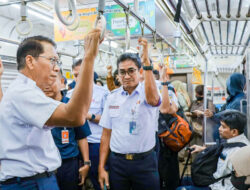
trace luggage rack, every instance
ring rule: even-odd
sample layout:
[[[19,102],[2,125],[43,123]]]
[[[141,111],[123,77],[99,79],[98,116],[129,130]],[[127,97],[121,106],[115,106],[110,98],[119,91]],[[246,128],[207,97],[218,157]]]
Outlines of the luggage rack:
[[[246,32],[248,22],[250,18],[250,5],[246,15],[241,14],[242,4],[242,0],[239,0],[237,11],[236,15],[232,15],[231,10],[231,0],[227,0],[227,12],[221,11],[219,3],[223,1],[216,0],[216,12],[211,12],[209,5],[208,0],[201,1],[203,2],[206,8],[206,12],[201,12],[196,0],[191,0],[191,3],[195,11],[195,15],[190,22],[187,22],[187,19],[183,17],[183,13],[180,19],[183,27],[190,38],[194,43],[199,51],[203,55],[208,53],[208,51],[211,55],[226,56],[243,56],[249,44],[250,36],[248,31]],[[172,0],[162,0],[162,2],[174,15],[176,10],[176,3]],[[196,34],[200,28],[202,32],[205,39],[205,43],[203,46],[199,43],[197,39]],[[236,43],[236,35],[240,24],[243,24],[243,28],[238,43]],[[222,24],[226,24],[226,42],[222,42]],[[233,39],[231,43],[229,41],[230,31],[232,22],[235,22],[235,26],[233,34]],[[208,28],[210,27],[212,39],[208,34]],[[214,24],[218,24],[218,29],[215,30]],[[219,39],[217,39],[216,30],[219,34]],[[245,41],[243,41],[243,36],[247,37]],[[232,49],[229,52],[229,46]],[[239,51],[241,47],[242,51]],[[222,12],[227,15],[222,14]],[[236,48],[236,51],[233,49]],[[210,25],[207,27],[205,26]],[[206,16],[203,15],[206,14]]]
[[[205,4],[205,11],[203,12],[200,11],[202,7],[199,7],[196,0],[189,0],[181,3],[186,3],[190,2],[194,10],[195,14],[192,19],[188,22],[186,17],[182,13],[180,17],[180,22],[182,27],[185,32],[189,37],[205,60],[204,83],[204,110],[206,109],[207,101],[207,85],[208,63],[211,57],[218,56],[237,56],[244,57],[247,53],[247,68],[246,66],[247,74],[247,98],[248,102],[250,101],[250,86],[249,88],[250,76],[249,78],[250,72],[249,66],[250,54],[245,52],[249,46],[250,35],[247,26],[248,22],[250,18],[250,4],[246,6],[248,6],[247,13],[242,15],[242,0],[238,1],[237,11],[234,15],[231,10],[231,0],[223,0],[225,1],[214,0],[215,2],[216,11],[211,12],[209,5],[212,1],[205,0],[203,1],[199,1],[199,4],[204,7]],[[175,15],[176,11],[176,4],[174,0],[159,0],[157,1],[164,5],[166,9],[171,12],[172,15]],[[242,31],[238,42],[236,42],[236,36],[239,29],[239,24],[243,25]],[[205,39],[203,44],[197,39],[197,37],[201,29],[204,39]],[[206,139],[206,125],[207,127],[206,117],[204,117],[204,142],[207,143],[205,139]],[[225,38],[225,43],[222,38],[223,34],[222,25],[226,23]],[[227,4],[226,11],[220,9],[220,3]],[[250,118],[248,118],[248,135],[250,138]],[[234,21],[235,23],[234,31],[230,33],[231,25]],[[249,103],[248,104],[247,115],[250,115],[250,107]],[[233,41],[229,40],[231,34],[233,34],[232,40]],[[218,29],[214,27],[216,23],[218,25]],[[216,35],[216,31],[217,31],[219,35]],[[204,16],[206,13],[206,17]],[[209,30],[211,31],[209,34]]]

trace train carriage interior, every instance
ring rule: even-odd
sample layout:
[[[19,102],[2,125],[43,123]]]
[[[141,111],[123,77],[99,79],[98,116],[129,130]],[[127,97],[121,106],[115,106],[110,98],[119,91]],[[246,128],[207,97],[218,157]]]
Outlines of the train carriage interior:
[[[107,83],[108,68],[112,67],[112,75],[117,68],[117,60],[123,53],[133,53],[141,56],[143,47],[138,45],[138,37],[144,37],[148,43],[148,54],[155,73],[159,73],[163,66],[167,69],[168,80],[173,85],[178,102],[189,121],[194,123],[192,128],[196,128],[196,122],[202,122],[200,137],[201,144],[205,146],[217,145],[219,140],[215,137],[214,124],[206,114],[197,120],[193,120],[191,115],[197,110],[192,110],[193,102],[197,100],[197,87],[202,85],[202,105],[199,114],[203,115],[210,104],[214,106],[214,114],[223,110],[232,96],[229,86],[235,84],[234,88],[238,88],[237,84],[231,76],[238,74],[244,77],[244,87],[242,91],[244,98],[240,102],[238,110],[246,115],[246,127],[244,134],[250,141],[250,50],[249,46],[250,34],[249,20],[250,16],[250,1],[246,0],[0,0],[0,56],[4,69],[3,73],[0,79],[3,96],[7,92],[10,85],[18,76],[16,53],[21,42],[28,37],[42,35],[50,38],[55,41],[57,53],[62,63],[60,68],[66,81],[65,88],[71,90],[69,84],[74,83],[75,79],[72,64],[78,60],[84,58],[85,36],[102,21],[105,25],[101,27],[101,36],[103,40],[99,47],[98,54],[94,62],[94,70],[101,85],[108,90]],[[187,162],[187,154],[184,149],[179,152],[179,159],[180,173],[190,167],[193,158]],[[1,149],[0,152],[0,185],[1,183],[1,158]],[[182,175],[188,176],[192,174],[191,169]],[[95,119],[92,114],[90,121]],[[212,190],[217,189],[209,185]],[[125,76],[130,75],[128,70]],[[189,188],[183,186],[183,190]]]

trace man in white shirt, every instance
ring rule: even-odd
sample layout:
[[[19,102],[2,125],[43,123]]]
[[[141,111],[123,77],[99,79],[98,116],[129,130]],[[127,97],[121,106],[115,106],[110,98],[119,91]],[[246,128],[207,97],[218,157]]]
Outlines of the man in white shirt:
[[[89,173],[89,178],[90,178],[95,190],[100,190],[100,186],[98,182],[98,172],[99,158],[99,154],[100,142],[103,128],[99,125],[99,123],[101,116],[103,112],[104,106],[108,92],[105,88],[102,87],[95,84],[93,84],[93,93],[89,111],[87,117],[88,123],[90,127],[91,133],[87,138],[89,146],[89,156],[91,163],[91,165]],[[79,77],[80,68],[82,63],[82,59],[78,60],[72,65],[72,69],[76,83],[78,83]],[[71,97],[72,93],[75,90],[73,89],[67,93],[67,97]]]
[[[42,90],[45,90],[54,83],[59,71],[60,61],[55,49],[56,45],[52,40],[43,36],[36,36],[25,39],[19,46],[17,53],[17,62],[19,73],[17,79],[10,85],[3,98],[0,105],[0,190],[15,189],[30,189],[39,190],[44,189],[57,190],[58,188],[54,174],[54,172],[61,164],[61,160],[59,152],[54,143],[49,126],[80,126],[84,124],[92,97],[93,71],[94,60],[97,55],[98,51],[100,35],[100,30],[94,29],[85,37],[85,55],[83,61],[85,63],[81,70],[79,78],[80,80],[69,102],[65,104],[47,97]],[[67,139],[67,134],[63,136]]]
[[[100,150],[99,177],[99,181],[102,189],[104,189],[104,185],[109,186],[108,174],[110,177],[110,187],[114,190],[135,190],[139,189],[156,190],[160,190],[157,158],[154,150],[155,144],[155,132],[156,130],[159,107],[161,100],[152,72],[153,67],[149,63],[147,41],[144,39],[139,39],[139,44],[143,46],[142,62],[137,54],[125,53],[120,56],[117,61],[119,78],[122,84],[120,88],[113,90],[107,99],[103,113],[99,124],[103,127]],[[139,82],[140,75],[139,71],[141,67],[141,62],[144,64],[143,68],[145,72],[145,80],[143,84]],[[109,148],[111,151],[109,161],[109,174],[106,172],[104,167],[109,153]]]

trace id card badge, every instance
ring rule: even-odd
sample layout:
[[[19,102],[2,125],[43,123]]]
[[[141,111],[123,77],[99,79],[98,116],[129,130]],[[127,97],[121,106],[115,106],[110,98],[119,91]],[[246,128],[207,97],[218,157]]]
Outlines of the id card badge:
[[[136,121],[130,121],[129,124],[129,133],[133,135],[137,135],[138,133],[138,127],[136,123]]]
[[[61,131],[61,134],[62,144],[66,144],[69,143],[69,131],[66,129],[65,129]]]

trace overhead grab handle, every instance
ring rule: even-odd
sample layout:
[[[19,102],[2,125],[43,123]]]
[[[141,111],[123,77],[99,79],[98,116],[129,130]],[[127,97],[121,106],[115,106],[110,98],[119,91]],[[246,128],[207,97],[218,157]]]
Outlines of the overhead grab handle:
[[[156,45],[157,41],[156,36],[156,31],[155,31],[151,34],[153,34],[153,48],[156,49],[157,49]]]
[[[19,20],[15,27],[18,34],[24,36],[29,35],[32,30],[32,24],[28,18],[27,20],[27,9],[26,2],[23,0],[22,0],[21,4],[20,13],[21,18],[20,21]],[[21,26],[19,25],[25,22],[29,23],[28,24],[28,30],[25,32],[23,32],[19,27]]]
[[[106,30],[106,20],[103,14],[104,14],[105,2],[105,0],[99,0],[98,7],[98,14],[97,18],[95,22],[95,28],[97,28],[101,30],[101,33],[100,40],[103,40],[104,38],[104,37]]]
[[[161,47],[160,60],[160,65],[163,66],[164,64],[164,52],[163,43],[161,39]]]
[[[125,27],[126,32],[125,41],[126,39],[125,44],[126,44],[125,51],[129,50],[130,48],[130,33],[129,18],[129,8],[128,11],[124,10],[126,18],[126,29]]]
[[[145,18],[143,18],[143,22],[140,22],[141,34],[142,37],[144,37],[144,33],[145,23]],[[139,55],[141,58],[142,52],[143,50],[141,45],[139,45]]]
[[[75,0],[68,0],[69,14],[65,19],[64,16],[63,17],[60,11],[59,4],[59,0],[55,0],[55,10],[56,14],[59,19],[64,25],[69,26],[75,23],[76,19],[77,19],[77,15],[76,6]],[[71,17],[71,19],[68,18]]]

